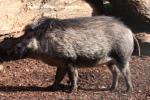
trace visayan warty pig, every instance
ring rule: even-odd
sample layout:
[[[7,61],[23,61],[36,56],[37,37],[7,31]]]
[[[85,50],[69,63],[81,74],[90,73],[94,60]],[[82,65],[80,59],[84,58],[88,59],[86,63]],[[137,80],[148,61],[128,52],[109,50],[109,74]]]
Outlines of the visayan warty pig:
[[[63,19],[63,20],[51,18],[43,17],[26,26],[24,32],[25,30],[25,34],[22,38],[22,41],[16,45],[16,53],[22,56],[23,55],[29,52],[39,55],[43,59],[50,65],[57,66],[57,70],[54,82],[52,86],[55,90],[56,89],[66,74],[68,74],[70,85],[71,83],[71,90],[77,90],[78,71],[77,69],[81,67],[91,67],[96,66],[102,64],[106,64],[112,73],[112,84],[109,90],[114,90],[118,83],[118,74],[119,76],[118,69],[122,73],[127,87],[127,91],[131,90],[133,89],[131,79],[130,71],[129,67],[129,63],[134,47],[134,41],[133,34],[130,29],[121,22],[116,19],[112,17],[102,16],[96,16],[94,17],[87,17],[67,19]]]

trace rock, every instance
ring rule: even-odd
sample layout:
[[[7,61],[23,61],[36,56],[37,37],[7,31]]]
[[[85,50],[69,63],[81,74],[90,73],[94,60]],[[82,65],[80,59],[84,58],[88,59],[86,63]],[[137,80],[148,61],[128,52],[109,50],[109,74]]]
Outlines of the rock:
[[[119,14],[117,15],[126,16],[130,16],[136,18],[138,18],[143,21],[147,23],[147,22],[150,23],[150,0],[111,0],[112,5],[113,7],[113,11],[117,13]]]
[[[150,43],[150,34],[148,34],[144,32],[140,33],[137,33],[136,36],[142,43],[145,42]]]
[[[128,0],[129,5],[131,9],[134,13],[135,15],[139,16],[142,20],[146,22],[150,22],[150,0]]]
[[[47,16],[55,18],[67,18],[83,16],[91,16],[93,11],[93,9],[90,4],[83,0],[42,0],[44,1],[38,0],[4,0],[6,1],[1,0],[0,3],[0,13],[1,11],[0,20],[0,35],[5,34],[11,34],[12,32],[21,31],[24,27],[25,25],[29,23],[33,20],[42,16]],[[9,6],[9,7],[7,6],[8,4]]]
[[[6,52],[6,53],[10,52],[11,49],[15,43],[12,43],[15,39],[14,40],[10,37],[17,38],[23,35],[24,34],[22,30],[23,30],[26,25],[30,23],[34,20],[37,19],[42,16],[47,16],[55,18],[60,18],[60,19],[76,17],[87,16],[92,16],[93,13],[96,9],[92,7],[97,3],[90,4],[93,2],[86,2],[91,0],[0,0],[0,13],[1,11],[0,18],[0,50]],[[6,38],[11,38],[10,40]],[[94,0],[96,1],[98,0]],[[8,52],[7,50],[8,48]]]
[[[4,68],[4,67],[1,63],[0,65],[0,70],[1,72]]]

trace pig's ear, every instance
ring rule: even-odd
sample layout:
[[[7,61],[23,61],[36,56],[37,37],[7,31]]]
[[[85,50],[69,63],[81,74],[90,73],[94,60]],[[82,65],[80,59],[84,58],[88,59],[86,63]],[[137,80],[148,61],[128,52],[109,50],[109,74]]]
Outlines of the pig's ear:
[[[23,30],[24,32],[28,32],[26,31],[30,32],[34,30],[29,23],[28,26],[27,24]]]
[[[49,19],[47,17],[43,17],[37,20],[34,20],[30,26],[32,27],[30,28],[34,30],[37,29],[42,26],[46,23],[47,23]]]
[[[36,29],[40,24],[36,21],[34,22],[33,22],[30,26],[32,30]]]

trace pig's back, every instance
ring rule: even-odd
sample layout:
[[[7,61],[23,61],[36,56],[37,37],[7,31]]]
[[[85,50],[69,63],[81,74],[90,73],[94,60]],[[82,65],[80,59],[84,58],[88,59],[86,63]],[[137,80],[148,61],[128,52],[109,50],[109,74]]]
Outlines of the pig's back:
[[[118,45],[118,47],[121,43],[122,42],[126,43],[125,38],[127,37],[123,37],[127,34],[131,35],[133,33],[128,33],[129,29],[120,22],[110,17],[103,16],[101,17],[95,17],[83,18],[75,19],[63,20],[62,23],[64,23],[64,29],[63,31],[58,29],[54,30],[50,33],[47,33],[47,37],[48,36],[50,40],[49,42],[51,50],[50,50],[52,53],[56,58],[63,59],[71,60],[80,63],[80,61],[83,62],[85,61],[85,63],[88,61],[95,63],[99,60],[103,59],[108,57],[114,46],[114,45]],[[66,26],[69,24],[70,22],[70,26]],[[131,36],[128,38],[132,38]],[[127,39],[126,39],[127,41],[129,40]]]

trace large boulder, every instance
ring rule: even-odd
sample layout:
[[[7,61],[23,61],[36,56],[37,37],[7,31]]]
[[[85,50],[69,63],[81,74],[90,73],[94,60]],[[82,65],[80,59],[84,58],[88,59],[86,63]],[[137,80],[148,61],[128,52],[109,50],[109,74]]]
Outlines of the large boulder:
[[[118,13],[118,15],[125,16],[125,17],[129,16],[131,17],[138,18],[142,21],[150,23],[150,0],[110,0],[112,4],[113,7],[113,11],[117,13],[116,14]]]
[[[42,16],[47,16],[55,18],[67,18],[83,16],[91,16],[93,11],[91,5],[83,0],[0,0],[0,13],[1,11],[0,18],[0,33],[1,37],[3,34],[9,34],[13,33],[14,36],[17,37],[18,32],[22,30],[26,24],[30,23],[33,20]],[[14,35],[15,31],[17,34]]]
[[[0,13],[1,11],[0,18],[0,52],[3,51],[11,50],[11,49],[16,41],[17,40],[12,38],[17,38],[24,34],[23,33],[22,31],[25,26],[34,20],[37,19],[42,16],[48,16],[54,18],[60,18],[60,19],[76,17],[87,16],[92,16],[94,11],[95,13],[97,9],[95,5],[98,5],[96,1],[98,0],[94,0],[94,2],[91,2],[91,0],[0,0]]]

